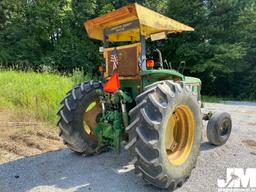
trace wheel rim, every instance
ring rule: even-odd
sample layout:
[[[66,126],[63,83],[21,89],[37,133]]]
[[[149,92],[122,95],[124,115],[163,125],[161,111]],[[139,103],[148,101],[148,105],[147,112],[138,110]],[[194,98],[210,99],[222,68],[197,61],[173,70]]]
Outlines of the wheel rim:
[[[92,135],[93,135],[93,131],[92,130],[96,127],[97,123],[97,118],[98,116],[102,111],[101,105],[99,101],[98,100],[94,100],[96,101],[93,101],[89,104],[84,113],[83,118],[84,126],[84,130],[87,134]]]
[[[226,135],[229,133],[230,125],[230,121],[226,119],[221,123],[219,130],[221,136],[225,136]]]
[[[170,163],[176,166],[178,166],[182,164],[186,161],[189,156],[191,152],[194,140],[194,135],[195,123],[193,114],[191,110],[188,106],[182,105],[178,106],[170,116],[167,124],[165,136],[165,146],[168,159]]]

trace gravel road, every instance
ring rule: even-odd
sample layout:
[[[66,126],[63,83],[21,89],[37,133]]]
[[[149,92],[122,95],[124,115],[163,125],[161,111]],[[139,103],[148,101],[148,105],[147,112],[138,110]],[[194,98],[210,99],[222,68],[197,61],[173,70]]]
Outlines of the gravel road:
[[[141,178],[136,176],[133,172],[133,164],[129,162],[131,158],[127,152],[123,151],[120,156],[112,152],[105,153],[97,156],[87,157],[79,156],[65,148],[64,150],[42,154],[34,157],[25,158],[3,164],[0,164],[0,192],[47,191],[60,192],[66,191],[117,192],[132,192],[136,191],[145,192],[155,192],[159,190],[149,185],[145,184]],[[248,168],[246,167],[256,168],[256,103],[229,102],[224,104],[213,104],[207,103],[204,110],[220,111],[220,110],[229,112],[232,116],[233,122],[233,131],[228,143],[221,147],[214,147],[208,144],[205,138],[201,146],[201,152],[196,169],[195,168],[190,178],[177,192],[190,191],[188,192],[199,191],[206,192],[217,191],[217,179],[226,178],[226,168],[231,167],[235,167]]]

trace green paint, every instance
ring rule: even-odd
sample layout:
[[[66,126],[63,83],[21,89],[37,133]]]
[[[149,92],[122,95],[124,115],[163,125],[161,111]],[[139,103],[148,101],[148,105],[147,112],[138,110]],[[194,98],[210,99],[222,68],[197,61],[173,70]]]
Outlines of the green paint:
[[[100,89],[96,91],[105,103],[106,109],[102,114],[100,119],[96,127],[93,131],[96,136],[97,136],[100,147],[107,145],[111,147],[116,151],[120,151],[120,145],[125,129],[124,124],[127,124],[128,120],[127,112],[122,112],[121,107],[121,103],[126,104],[129,109],[135,106],[129,103],[134,103],[135,97],[142,92],[144,86],[149,85],[158,81],[166,80],[181,81],[185,82],[185,84],[189,86],[194,93],[198,95],[198,99],[200,99],[200,91],[201,83],[200,79],[185,76],[174,70],[163,69],[159,70],[145,70],[141,72],[141,79],[137,80],[120,80],[121,88],[115,94],[105,93]]]
[[[201,100],[201,85],[202,83],[200,79],[193,77],[186,76],[184,81],[186,85],[187,85],[191,86],[192,92],[196,94],[194,95],[197,95],[198,100]]]
[[[99,146],[103,146],[108,145],[115,149],[115,150],[119,152],[120,150],[120,140],[122,135],[124,131],[124,127],[122,125],[122,118],[121,113],[117,110],[113,111],[107,111],[103,113],[99,123],[98,123],[96,127],[93,131],[96,136],[97,136],[99,144]]]
[[[188,84],[198,84],[196,85],[200,84],[201,86],[201,82],[202,83],[200,79],[193,77],[185,76],[185,83]]]
[[[162,69],[156,70],[152,69],[154,70],[146,70],[141,72],[141,76],[143,80],[142,82],[144,87],[158,81],[167,80],[184,80],[185,78],[182,74],[174,70]]]
[[[141,72],[141,76],[144,77],[150,76],[151,78],[156,79],[166,80],[171,79],[179,78],[183,80],[184,80],[184,75],[183,75],[180,73],[174,70],[166,69],[161,69],[157,70],[153,69],[154,70],[146,70]]]
[[[134,100],[124,92],[120,90],[118,91],[114,94],[105,93],[100,90],[97,90],[97,92],[101,98],[105,103],[106,109],[102,114],[99,121],[98,122],[96,127],[93,131],[95,135],[96,135],[98,139],[99,147],[101,147],[107,145],[113,148],[115,151],[120,152],[120,147],[122,136],[124,132],[125,127],[124,126],[124,121],[128,122],[127,118],[128,119],[127,113],[121,113],[121,111],[120,107],[121,103],[130,103]]]
[[[141,91],[141,80],[120,80],[121,88],[123,91],[129,93],[129,95],[132,97],[133,101],[136,97]]]
[[[143,80],[143,87],[149,85],[158,81],[167,80],[171,80],[175,81],[179,80],[184,82],[187,85],[191,86],[191,90],[198,95],[198,99],[200,99],[201,81],[200,79],[193,77],[185,76],[178,72],[174,70],[162,69],[158,70],[146,70],[141,72],[141,76]]]

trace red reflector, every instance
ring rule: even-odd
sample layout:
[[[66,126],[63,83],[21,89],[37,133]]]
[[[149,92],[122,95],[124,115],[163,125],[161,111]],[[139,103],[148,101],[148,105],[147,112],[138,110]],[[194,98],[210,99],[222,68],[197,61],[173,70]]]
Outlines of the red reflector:
[[[104,86],[103,90],[105,91],[103,92],[113,93],[117,91],[120,87],[119,77],[117,73],[113,74],[112,76]]]

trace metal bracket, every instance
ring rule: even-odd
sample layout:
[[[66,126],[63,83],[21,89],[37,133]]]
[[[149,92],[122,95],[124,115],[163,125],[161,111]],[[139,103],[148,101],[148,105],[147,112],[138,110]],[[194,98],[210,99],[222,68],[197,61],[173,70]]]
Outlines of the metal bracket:
[[[211,116],[212,118],[213,113],[211,111],[206,114],[203,114],[203,118],[202,119],[206,121],[210,120]]]

